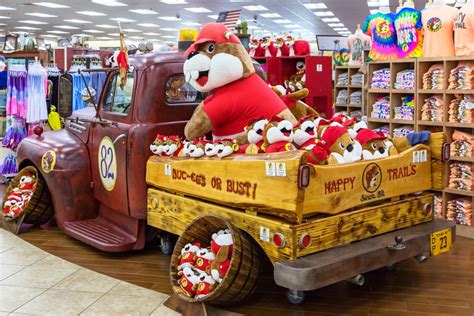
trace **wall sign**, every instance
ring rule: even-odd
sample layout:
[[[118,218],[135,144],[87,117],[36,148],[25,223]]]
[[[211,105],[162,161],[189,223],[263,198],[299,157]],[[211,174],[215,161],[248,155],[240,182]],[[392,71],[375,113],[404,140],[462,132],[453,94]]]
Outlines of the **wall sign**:
[[[107,191],[112,191],[115,187],[117,175],[117,165],[116,154],[113,142],[108,136],[104,136],[99,144],[98,161],[98,168],[100,177],[102,184]]]

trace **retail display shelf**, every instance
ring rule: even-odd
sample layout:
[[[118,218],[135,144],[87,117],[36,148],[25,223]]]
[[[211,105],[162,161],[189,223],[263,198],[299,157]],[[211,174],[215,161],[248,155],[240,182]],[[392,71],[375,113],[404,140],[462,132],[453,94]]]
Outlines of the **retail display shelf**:
[[[453,161],[455,161],[470,162],[474,163],[474,157],[462,157],[454,156],[450,156],[450,160]]]
[[[474,191],[460,190],[453,189],[449,188],[446,188],[444,191],[444,192],[453,194],[467,196],[474,197]]]
[[[435,121],[418,120],[418,124],[420,125],[433,126],[443,126],[443,122]]]

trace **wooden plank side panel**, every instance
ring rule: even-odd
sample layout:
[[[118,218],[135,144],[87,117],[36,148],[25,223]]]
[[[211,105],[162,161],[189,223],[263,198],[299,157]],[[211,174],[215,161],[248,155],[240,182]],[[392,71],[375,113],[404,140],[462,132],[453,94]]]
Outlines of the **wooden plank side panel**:
[[[298,189],[298,181],[299,167],[305,154],[301,151],[289,152],[255,156],[237,155],[223,159],[211,158],[193,159],[161,157],[154,156],[150,158],[147,164],[146,180],[149,185],[171,191],[201,198],[231,207],[255,209],[289,219],[293,222],[302,222],[302,216],[301,210],[303,191]],[[267,176],[267,162],[273,163],[275,176]],[[284,170],[278,167],[284,165]]]
[[[339,214],[303,224],[297,226],[296,240],[299,240],[302,234],[309,233],[312,238],[311,246],[302,250],[297,247],[297,257],[303,256],[349,243],[403,228],[430,221],[433,219],[433,213],[427,215],[422,206],[429,203],[433,204],[433,194],[426,194],[424,195],[410,198],[396,202],[389,203],[360,210]]]
[[[182,234],[186,227],[197,217],[210,214],[214,214],[219,215],[230,220],[232,224],[246,232],[257,242],[268,256],[272,262],[288,260],[293,257],[291,246],[293,243],[293,236],[291,226],[282,220],[269,219],[264,216],[258,216],[249,214],[244,212],[186,197],[184,197],[150,188],[148,191],[148,215],[147,220],[149,225],[172,233],[178,235]],[[275,232],[279,232],[285,236],[286,244],[284,248],[278,250],[272,243],[271,237]],[[261,227],[268,229],[269,241],[262,240],[261,235]]]
[[[348,209],[393,197],[425,190],[431,189],[431,158],[429,147],[424,145],[417,145],[397,155],[378,160],[365,161],[348,165],[314,166],[314,172],[311,178],[309,187],[305,191],[303,211],[304,217],[314,213],[337,214]]]

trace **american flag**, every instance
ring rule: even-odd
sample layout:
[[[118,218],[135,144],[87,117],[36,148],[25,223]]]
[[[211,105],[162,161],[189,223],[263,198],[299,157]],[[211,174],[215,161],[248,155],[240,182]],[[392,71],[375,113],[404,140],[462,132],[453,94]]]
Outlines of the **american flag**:
[[[234,10],[230,11],[220,12],[216,22],[221,23],[223,23],[230,31],[234,31],[237,22],[239,18],[241,13],[241,9],[237,9],[239,10]]]

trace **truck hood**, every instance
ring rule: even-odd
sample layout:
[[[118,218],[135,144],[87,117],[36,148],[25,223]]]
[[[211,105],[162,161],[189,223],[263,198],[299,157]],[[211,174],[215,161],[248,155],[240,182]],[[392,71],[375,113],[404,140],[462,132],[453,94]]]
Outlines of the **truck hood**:
[[[80,120],[83,119],[92,120],[95,116],[95,109],[92,107],[87,107],[80,110],[75,111],[71,116],[66,122],[65,128],[73,134],[80,138],[86,145],[88,143],[90,123],[82,121]],[[75,119],[77,121],[71,121]]]

